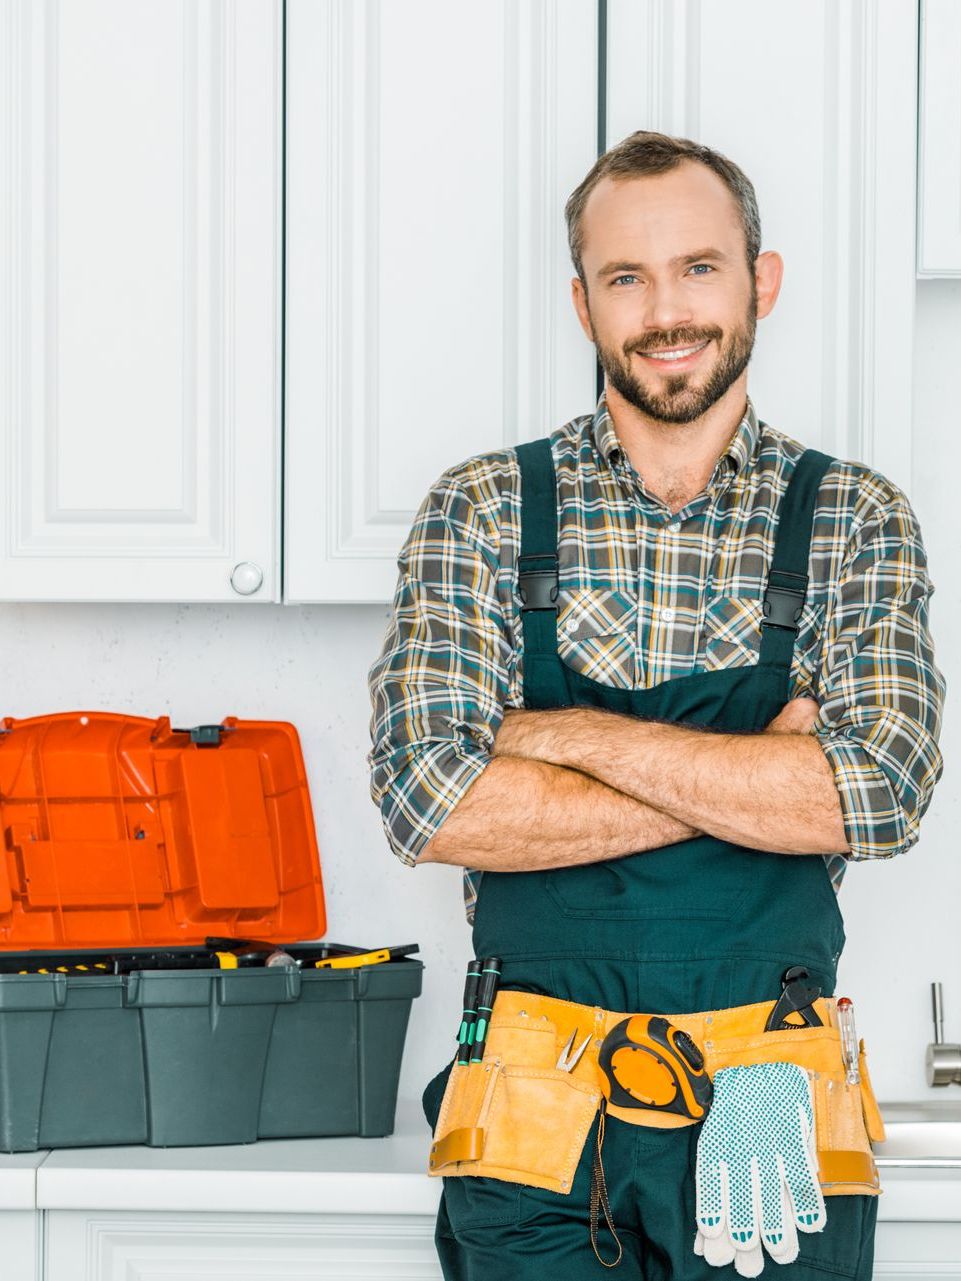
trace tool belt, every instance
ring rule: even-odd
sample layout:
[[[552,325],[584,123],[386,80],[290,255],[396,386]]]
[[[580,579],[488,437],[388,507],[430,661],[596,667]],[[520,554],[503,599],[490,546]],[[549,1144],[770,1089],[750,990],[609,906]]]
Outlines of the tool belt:
[[[525,992],[502,990],[495,997],[484,1056],[479,1062],[452,1065],[435,1128],[428,1172],[431,1176],[476,1175],[567,1193],[597,1111],[627,1123],[658,1128],[677,1128],[697,1123],[695,1118],[641,1106],[622,1107],[605,1097],[598,1052],[607,1035],[626,1019],[652,1019],[655,1015],[630,1015]],[[692,1039],[701,1052],[708,1077],[721,1068],[777,1061],[795,1062],[809,1074],[814,1105],[820,1182],[824,1195],[881,1194],[870,1142],[884,1142],[885,1130],[869,1078],[864,1040],[859,1040],[859,1084],[846,1082],[835,998],[819,998],[811,1004],[823,1024],[764,1031],[776,1002],[769,1001],[716,1010],[662,1016]],[[556,1068],[559,1052],[571,1036],[582,1038],[593,1032],[589,1046],[571,1071]]]

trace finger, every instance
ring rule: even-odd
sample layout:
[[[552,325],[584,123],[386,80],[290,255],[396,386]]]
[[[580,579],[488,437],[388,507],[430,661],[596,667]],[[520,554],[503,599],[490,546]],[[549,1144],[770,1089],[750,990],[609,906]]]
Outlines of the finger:
[[[729,1173],[729,1195],[726,1202],[728,1213],[728,1229],[732,1242],[739,1251],[752,1249],[760,1244],[758,1227],[759,1209],[755,1201],[756,1177],[756,1158],[752,1156],[750,1166],[736,1165]]]
[[[794,1222],[799,1230],[810,1233],[822,1231],[827,1221],[825,1202],[817,1175],[816,1158],[812,1152],[812,1136],[806,1139],[802,1155],[791,1161],[790,1166],[785,1165],[786,1181]],[[803,1108],[799,1105],[799,1120],[805,1135],[808,1136],[808,1127]]]
[[[720,1162],[699,1159],[696,1168],[696,1212],[697,1224],[705,1237],[717,1237],[724,1231],[725,1207],[721,1178]]]
[[[735,1254],[734,1263],[737,1273],[742,1276],[749,1277],[757,1277],[763,1270],[764,1264],[763,1251],[759,1243],[757,1246],[749,1250],[738,1249]]]
[[[777,1186],[777,1208],[768,1213],[768,1202],[762,1209],[762,1239],[770,1255],[777,1263],[784,1264],[794,1261],[797,1257],[799,1250],[797,1231],[788,1197],[783,1158],[777,1153],[776,1158]]]
[[[704,1237],[703,1241],[705,1262],[713,1266],[726,1266],[734,1261],[736,1252],[733,1244],[726,1233],[718,1237]]]

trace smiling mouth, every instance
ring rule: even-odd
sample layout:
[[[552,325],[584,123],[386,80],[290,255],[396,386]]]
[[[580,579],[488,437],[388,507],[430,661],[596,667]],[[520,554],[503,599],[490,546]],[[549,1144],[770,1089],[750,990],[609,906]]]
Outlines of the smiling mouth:
[[[706,340],[703,344],[679,348],[645,351],[637,353],[645,359],[652,360],[662,364],[680,364],[691,360],[709,345],[710,340]]]

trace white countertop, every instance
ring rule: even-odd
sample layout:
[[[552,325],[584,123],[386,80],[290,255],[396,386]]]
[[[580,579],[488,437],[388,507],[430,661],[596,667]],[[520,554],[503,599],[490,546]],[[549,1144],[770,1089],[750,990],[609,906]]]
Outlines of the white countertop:
[[[398,1099],[394,1134],[383,1138],[344,1138],[261,1140],[254,1144],[189,1148],[118,1147],[52,1150],[37,1172],[37,1205],[44,1209],[70,1209],[339,1214],[364,1213],[436,1215],[442,1180],[427,1176],[426,1165],[431,1136],[418,1100]]]
[[[50,1154],[46,1151],[17,1154],[0,1154],[0,1211],[32,1210],[36,1209],[36,1173],[38,1168]]]
[[[442,1184],[440,1179],[427,1177],[425,1165],[431,1137],[418,1100],[399,1099],[394,1134],[380,1139],[349,1138],[262,1140],[254,1144],[161,1149],[142,1146],[62,1149],[15,1155],[0,1155],[0,1210],[67,1210],[188,1212],[287,1213],[435,1215]],[[961,1168],[882,1167],[879,1219],[883,1221],[961,1221]]]

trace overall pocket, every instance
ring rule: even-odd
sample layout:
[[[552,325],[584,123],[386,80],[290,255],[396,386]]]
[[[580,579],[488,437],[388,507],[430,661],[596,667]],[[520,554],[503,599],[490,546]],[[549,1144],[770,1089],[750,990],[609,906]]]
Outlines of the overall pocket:
[[[740,918],[754,890],[756,860],[760,855],[709,836],[700,836],[662,848],[638,852],[615,859],[546,870],[542,873],[545,889],[562,916],[587,922],[600,919],[622,921],[735,920]],[[685,887],[683,894],[678,894],[678,885]]]

